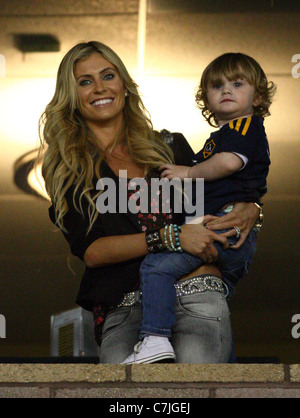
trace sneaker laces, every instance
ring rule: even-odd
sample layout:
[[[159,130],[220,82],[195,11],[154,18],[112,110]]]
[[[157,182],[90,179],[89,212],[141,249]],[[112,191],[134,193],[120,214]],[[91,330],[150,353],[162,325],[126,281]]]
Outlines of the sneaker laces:
[[[145,337],[145,338],[137,343],[134,347],[134,360],[136,360],[136,354],[138,354],[141,350],[143,345],[145,345],[148,339],[148,337]]]
[[[144,342],[145,341],[139,341],[134,347],[134,353],[137,354],[141,351],[142,346]]]
[[[134,353],[137,354],[140,352],[141,348],[142,342],[137,343],[134,347]]]

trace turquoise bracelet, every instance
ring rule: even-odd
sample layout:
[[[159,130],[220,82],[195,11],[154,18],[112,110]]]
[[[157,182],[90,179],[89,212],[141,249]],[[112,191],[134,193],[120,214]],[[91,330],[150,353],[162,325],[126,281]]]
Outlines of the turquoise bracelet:
[[[175,239],[175,245],[176,249],[175,251],[181,252],[183,251],[180,244],[179,234],[181,231],[181,227],[176,225],[175,223],[173,226],[173,227]]]
[[[164,235],[164,239],[165,245],[168,250],[172,252],[183,252],[183,251],[180,244],[179,234],[181,231],[181,227],[176,224],[170,224],[169,226],[167,225],[165,226]],[[169,236],[168,238],[167,235],[167,231],[169,228]],[[173,240],[173,232],[174,233],[175,243]],[[169,241],[168,240],[169,237]]]

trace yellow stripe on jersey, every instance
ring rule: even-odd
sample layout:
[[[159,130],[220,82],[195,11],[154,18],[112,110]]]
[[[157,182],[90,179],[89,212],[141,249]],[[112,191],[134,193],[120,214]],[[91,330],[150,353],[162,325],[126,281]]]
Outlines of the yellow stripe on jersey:
[[[235,130],[238,132],[243,119],[241,117],[239,120],[238,118],[235,128]]]
[[[236,120],[232,121],[229,122],[229,125],[230,129],[235,129],[238,133],[240,130],[241,129],[242,129],[241,133],[241,135],[245,136],[251,123],[252,118],[251,116],[247,118],[245,123],[243,127],[243,129],[241,128],[242,124],[245,119],[246,118],[240,118]]]
[[[240,133],[245,136],[248,130],[249,126],[251,122],[252,117],[248,117],[246,121],[245,125],[242,132]]]

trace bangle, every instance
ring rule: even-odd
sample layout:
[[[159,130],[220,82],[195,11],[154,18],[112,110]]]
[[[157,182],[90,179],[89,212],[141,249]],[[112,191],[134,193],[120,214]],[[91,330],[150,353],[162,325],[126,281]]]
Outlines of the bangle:
[[[164,241],[165,247],[166,247],[168,251],[172,251],[172,249],[169,245],[168,241],[167,236],[168,225],[165,225],[164,230]]]
[[[262,227],[264,220],[264,216],[263,211],[261,206],[255,202],[253,202],[255,206],[259,209],[260,213],[259,211],[259,216],[255,224],[255,227],[260,228]]]
[[[182,248],[181,247],[179,238],[179,234],[181,231],[181,227],[176,225],[177,224],[170,224],[169,227],[169,241],[170,245],[168,244],[167,235],[167,230],[168,226],[165,227],[165,234],[164,232],[165,243],[168,250],[172,252],[183,252]],[[174,244],[173,237],[173,233],[174,235],[175,242]]]
[[[164,248],[164,246],[161,239],[160,232],[160,228],[156,228],[158,229],[151,230],[146,232],[146,242],[148,247],[148,251],[152,253],[156,253],[162,251]]]
[[[173,226],[175,240],[175,244],[176,248],[175,251],[181,252],[183,251],[181,247],[179,238],[179,234],[181,231],[181,227],[176,225],[175,223]]]

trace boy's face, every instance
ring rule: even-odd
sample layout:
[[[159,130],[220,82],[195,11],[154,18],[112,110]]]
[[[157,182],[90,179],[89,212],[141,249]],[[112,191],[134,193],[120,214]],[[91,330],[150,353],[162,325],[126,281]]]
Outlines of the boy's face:
[[[232,120],[249,115],[252,115],[254,111],[254,106],[258,105],[260,99],[255,97],[255,88],[244,79],[239,79],[230,81],[224,76],[222,76],[220,84],[216,86],[208,85],[207,95],[208,107],[210,111],[214,113],[219,124],[222,125]]]

